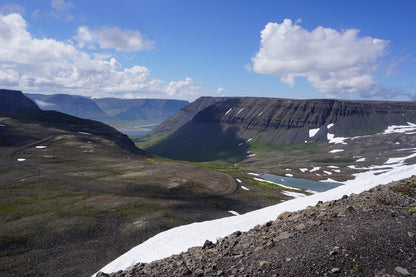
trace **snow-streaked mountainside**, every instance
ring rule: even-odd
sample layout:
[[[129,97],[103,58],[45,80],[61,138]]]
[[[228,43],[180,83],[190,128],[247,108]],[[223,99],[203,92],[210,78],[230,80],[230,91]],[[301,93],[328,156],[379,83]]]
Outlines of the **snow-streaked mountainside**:
[[[368,101],[324,99],[309,99],[305,100],[252,97],[216,98],[203,97],[184,107],[178,113],[171,117],[147,135],[140,146],[149,152],[173,159],[192,161],[210,161],[220,159],[227,159],[240,160],[247,157],[247,152],[251,146],[258,147],[289,147],[306,142],[311,143],[327,142],[335,137],[351,137],[377,133],[392,125],[401,125],[416,121],[416,101]]]
[[[214,240],[224,237],[236,231],[247,231],[257,225],[265,223],[271,220],[275,220],[278,215],[286,211],[296,211],[314,205],[319,201],[327,201],[339,199],[344,195],[349,195],[353,193],[360,193],[376,186],[409,177],[416,173],[416,167],[414,163],[416,155],[416,148],[398,149],[407,155],[389,158],[384,164],[364,167],[353,165],[354,169],[360,170],[360,172],[355,174],[353,180],[346,181],[343,185],[328,191],[311,195],[306,197],[297,198],[255,211],[240,215],[186,225],[177,227],[161,233],[149,239],[143,243],[135,247],[101,269],[102,272],[115,272],[119,270],[125,269],[139,262],[149,262],[182,252],[193,246],[202,246],[206,240],[216,241]],[[383,131],[384,134],[388,134],[399,133],[405,136],[411,136],[416,134],[416,124],[409,123],[403,126],[393,125]],[[342,143],[347,139],[355,139],[353,138],[344,138],[332,142],[335,143]],[[311,136],[317,133],[316,129],[309,132]],[[257,173],[252,176],[258,178]],[[328,129],[333,126],[327,126]]]

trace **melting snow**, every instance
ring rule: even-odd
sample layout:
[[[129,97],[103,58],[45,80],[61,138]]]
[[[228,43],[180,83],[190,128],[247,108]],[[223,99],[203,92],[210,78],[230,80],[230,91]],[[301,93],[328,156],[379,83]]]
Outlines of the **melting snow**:
[[[357,159],[356,162],[362,162],[366,160],[366,158],[359,158],[361,159]]]
[[[261,116],[263,112],[261,112],[257,115],[260,116]]]
[[[320,170],[320,167],[313,167],[310,171],[310,172],[314,172]]]
[[[256,173],[248,173],[249,175],[258,176],[260,175]]]
[[[250,189],[244,186],[241,186],[242,189],[247,191],[251,190]]]
[[[327,125],[327,129],[333,128],[332,127],[336,124],[331,123]]]
[[[246,141],[249,142],[253,139],[251,138]]]
[[[332,175],[333,173],[329,171],[323,171],[324,173],[328,175]]]
[[[308,168],[299,168],[300,171],[303,172],[303,173],[308,171]]]
[[[293,177],[293,174],[287,173],[284,175],[288,177]]]
[[[242,181],[241,180],[237,178],[236,180],[238,183],[242,183]]]
[[[343,140],[349,139],[345,137],[336,137],[336,139],[334,134],[327,133],[329,134],[327,134],[327,138],[329,142],[329,143],[340,144],[348,144]]]
[[[340,168],[337,166],[327,166],[328,168],[335,169]]]
[[[231,113],[232,108],[231,108],[224,114],[227,115],[230,111]]]
[[[335,153],[342,152],[345,150],[341,149],[335,149],[328,152],[331,153]]]
[[[311,138],[315,136],[316,134],[320,129],[321,128],[317,128],[315,129],[310,129],[309,132],[309,137]]]
[[[240,114],[241,112],[242,110],[243,112],[244,108],[241,108],[237,113],[236,115]]]
[[[404,133],[409,132],[416,131],[416,124],[415,124],[408,122],[406,123],[409,125],[394,125],[388,126],[386,130],[382,133],[385,134],[400,133]]]
[[[35,146],[36,149],[42,149],[47,148],[47,146]]]
[[[17,161],[21,162],[27,160],[24,158],[18,158]]]
[[[228,211],[228,212],[236,216],[240,215],[238,212],[231,210]]]

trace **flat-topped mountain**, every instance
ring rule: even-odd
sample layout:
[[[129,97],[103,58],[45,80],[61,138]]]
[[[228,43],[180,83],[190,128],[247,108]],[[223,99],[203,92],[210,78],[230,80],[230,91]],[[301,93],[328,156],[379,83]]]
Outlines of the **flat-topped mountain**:
[[[131,99],[105,98],[95,99],[83,96],[76,95],[60,94],[47,95],[39,94],[25,94],[37,103],[42,110],[54,110],[75,116],[90,119],[102,121],[117,128],[131,128],[139,125],[158,124],[177,112],[184,106],[189,103],[188,101],[168,99]]]
[[[416,121],[416,102],[364,101],[357,101],[322,99],[303,100],[243,97],[241,98],[202,98],[186,106],[177,114],[170,118],[150,133],[144,140],[151,143],[143,144],[149,151],[172,158],[191,160],[207,160],[229,156],[243,157],[247,151],[247,141],[252,146],[288,146],[308,142],[328,142],[328,134],[336,137],[374,134],[381,131],[390,125],[398,125]]]
[[[19,110],[36,109],[38,110],[39,108],[35,103],[24,95],[21,91],[13,90],[0,89],[0,112],[13,111]]]

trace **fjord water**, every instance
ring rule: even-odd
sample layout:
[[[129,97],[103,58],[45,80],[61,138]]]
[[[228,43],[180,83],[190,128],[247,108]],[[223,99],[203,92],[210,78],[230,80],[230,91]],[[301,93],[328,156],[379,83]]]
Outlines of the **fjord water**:
[[[311,190],[317,192],[323,192],[337,187],[344,184],[340,183],[334,182],[319,182],[305,179],[289,177],[280,176],[272,174],[266,173],[262,175],[262,178],[268,181],[269,181],[287,186],[294,187]]]

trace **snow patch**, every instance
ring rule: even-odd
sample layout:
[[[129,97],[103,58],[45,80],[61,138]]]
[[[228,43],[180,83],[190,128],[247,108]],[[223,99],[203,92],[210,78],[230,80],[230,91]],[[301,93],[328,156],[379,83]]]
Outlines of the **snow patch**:
[[[328,138],[329,143],[340,144],[348,144],[344,141],[349,138],[343,137],[335,137],[335,135],[333,134],[328,133],[327,136],[327,140]]]
[[[328,152],[331,153],[335,153],[342,152],[345,150],[343,149],[335,149]]]
[[[240,179],[236,178],[236,180],[238,183],[242,183],[242,181]]]
[[[321,169],[321,167],[313,167],[310,171],[311,173],[317,171]]]
[[[356,162],[363,162],[367,159],[365,158],[359,158],[361,159],[357,159]]]
[[[408,122],[406,123],[409,125],[394,125],[388,126],[386,130],[383,131],[383,134],[402,133],[411,132],[416,131],[416,124],[415,124]]]
[[[39,145],[40,146],[35,146],[36,149],[43,149],[47,148],[47,146]]]
[[[22,162],[26,160],[25,158],[17,158],[17,161]]]
[[[250,175],[257,176],[261,176],[259,174],[255,173],[247,173]]]
[[[336,124],[331,123],[327,125],[327,129],[333,128],[332,127]]]
[[[287,173],[284,175],[288,177],[293,177],[293,174]]]
[[[320,129],[321,128],[317,128],[315,129],[310,129],[309,132],[309,137],[311,138],[315,136],[316,134]]]
[[[244,186],[241,186],[242,189],[247,191],[251,190],[250,189]]]
[[[237,113],[236,115],[240,114],[244,109],[245,108],[241,108]]]
[[[228,212],[236,216],[240,215],[238,212],[231,210],[228,211]]]
[[[232,108],[231,108],[224,114],[226,115],[232,111]]]
[[[324,173],[328,175],[332,175],[333,173],[329,171],[323,171]]]
[[[303,172],[303,173],[308,171],[308,168],[299,168],[300,171]]]
[[[85,132],[79,131],[81,132],[77,132],[80,134],[87,135],[91,135],[91,133]]]

